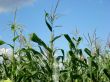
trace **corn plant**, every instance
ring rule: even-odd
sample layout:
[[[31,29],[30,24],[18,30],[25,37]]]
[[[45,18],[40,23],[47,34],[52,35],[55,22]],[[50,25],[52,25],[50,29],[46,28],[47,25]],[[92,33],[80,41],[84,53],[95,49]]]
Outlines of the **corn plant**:
[[[55,24],[56,18],[57,20],[57,15],[56,13],[59,3],[60,0],[58,0],[53,12],[49,13],[45,11],[45,23],[49,30],[50,34],[50,38],[49,45],[44,42],[46,41],[43,40],[35,33],[30,34],[29,39],[29,40],[26,38],[25,37],[23,34],[22,26],[17,24],[16,21],[16,13],[15,11],[14,21],[10,26],[11,30],[13,34],[12,41],[12,43],[10,44],[2,40],[0,40],[0,46],[2,45],[6,45],[10,47],[12,50],[12,52],[10,56],[8,56],[8,53],[6,53],[0,54],[0,56],[3,60],[0,64],[0,82],[110,82],[110,59],[109,54],[110,56],[110,52],[109,48],[107,49],[101,50],[100,46],[98,46],[97,38],[95,33],[94,32],[94,37],[92,39],[88,33],[88,39],[86,38],[90,46],[89,48],[84,46],[86,48],[82,49],[78,46],[81,44],[82,44],[82,37],[78,36],[79,37],[70,37],[70,35],[68,34],[63,34],[56,36],[55,37],[54,29],[56,25]],[[54,42],[60,38],[60,37],[64,37],[68,43],[67,48],[69,45],[69,49],[66,53],[66,50],[61,49],[57,48],[56,50]],[[55,54],[60,51],[61,52],[60,56],[55,57]],[[37,48],[33,47],[31,43],[34,43]],[[86,58],[85,59],[85,54],[88,57]]]

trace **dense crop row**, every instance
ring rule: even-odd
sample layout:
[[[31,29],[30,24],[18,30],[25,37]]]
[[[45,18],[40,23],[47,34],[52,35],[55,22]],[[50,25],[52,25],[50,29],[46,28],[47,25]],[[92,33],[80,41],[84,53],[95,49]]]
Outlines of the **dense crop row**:
[[[22,29],[18,26],[14,20],[13,24],[11,26],[11,30],[13,34],[13,44],[9,44],[4,41],[0,40],[0,46],[3,45],[7,45],[12,49],[12,53],[9,58],[7,55],[9,53],[0,54],[0,58],[1,56],[3,59],[2,63],[0,63],[0,78],[1,82],[7,79],[13,82],[110,82],[110,63],[109,50],[103,50],[103,53],[100,48],[101,47],[98,47],[95,40],[92,43],[90,36],[89,39],[92,49],[86,48],[83,50],[78,47],[82,40],[82,37],[76,37],[78,38],[71,37],[67,34],[64,34],[57,36],[54,35],[54,22],[56,19],[56,11],[57,5],[53,13],[49,14],[50,13],[45,12],[45,22],[50,32],[51,38],[49,43],[51,43],[48,45],[39,37],[34,33],[30,34],[30,40],[35,43],[35,44],[38,48],[36,49],[32,46],[31,45],[23,35],[22,33]],[[68,43],[69,49],[66,54],[64,49],[58,49],[54,48],[54,43],[59,37],[64,37],[67,41]],[[61,51],[61,52],[60,56],[56,57],[55,58],[55,54],[58,52],[56,51]],[[20,45],[20,46],[16,48],[16,41],[18,41]],[[88,55],[87,56],[87,58],[84,58],[84,54]],[[66,59],[65,57],[66,55]]]

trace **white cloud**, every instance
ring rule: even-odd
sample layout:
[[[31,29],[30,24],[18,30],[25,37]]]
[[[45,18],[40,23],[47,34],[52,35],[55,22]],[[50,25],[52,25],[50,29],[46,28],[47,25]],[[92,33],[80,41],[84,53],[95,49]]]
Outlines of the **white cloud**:
[[[10,48],[0,48],[0,56],[1,54],[0,59],[0,63],[2,63],[3,59],[1,56],[4,54],[8,57],[10,58],[10,57],[12,53],[12,49]]]
[[[16,8],[20,8],[24,6],[33,2],[35,0],[0,0],[0,12],[3,12],[15,10]]]
[[[12,49],[10,48],[0,48],[0,55],[3,54],[11,55],[10,54],[12,53]]]

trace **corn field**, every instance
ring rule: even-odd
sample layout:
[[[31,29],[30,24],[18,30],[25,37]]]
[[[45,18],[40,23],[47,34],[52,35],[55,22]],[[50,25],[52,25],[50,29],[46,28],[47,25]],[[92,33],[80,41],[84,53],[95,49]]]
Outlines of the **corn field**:
[[[82,44],[82,37],[78,36],[76,39],[74,36],[72,37],[71,38],[69,34],[63,34],[56,36],[55,37],[54,30],[54,20],[55,22],[57,18],[56,14],[56,10],[58,5],[58,2],[53,13],[49,13],[45,11],[45,17],[44,21],[50,32],[50,37],[46,37],[49,38],[50,38],[49,44],[47,44],[35,33],[30,34],[29,39],[25,38],[25,37],[23,34],[22,29],[16,22],[16,12],[14,21],[10,26],[10,28],[13,34],[12,43],[13,44],[10,44],[2,40],[0,40],[0,46],[6,45],[10,47],[12,51],[12,52],[9,57],[8,54],[9,53],[4,53],[0,54],[0,58],[2,58],[3,59],[1,63],[0,64],[0,82],[110,82],[110,54],[109,47],[104,49],[105,50],[101,50],[100,46],[97,46],[97,42],[95,37],[94,37],[93,41],[89,35],[88,36],[88,43],[90,44],[91,48],[86,47],[83,49],[80,48],[79,45]],[[54,42],[63,36],[68,43],[67,47],[69,47],[69,49],[66,53],[66,50],[57,48],[56,50]],[[57,57],[54,55],[58,53],[56,52],[61,52]],[[37,48],[37,50],[34,46],[33,48],[33,43]],[[86,58],[85,59],[85,54],[88,57]]]

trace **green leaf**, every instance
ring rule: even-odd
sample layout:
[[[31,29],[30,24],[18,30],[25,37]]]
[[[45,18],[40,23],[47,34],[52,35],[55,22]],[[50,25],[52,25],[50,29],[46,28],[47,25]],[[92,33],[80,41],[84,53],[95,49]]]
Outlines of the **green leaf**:
[[[110,74],[108,70],[106,69],[103,70],[105,74],[109,79],[110,81]]]
[[[90,79],[91,78],[92,81],[93,79],[93,82],[99,82],[96,78],[93,72],[90,76],[89,72],[87,75]]]
[[[17,82],[21,82],[21,81],[24,76],[22,75],[21,77],[21,74],[17,80]]]
[[[27,57],[31,62],[32,60],[32,59],[30,51],[28,49],[22,48],[21,51],[25,52]]]
[[[92,61],[92,66],[94,66],[98,71],[98,66],[96,62]]]
[[[82,39],[80,36],[78,39],[78,41],[79,43]]]
[[[63,62],[65,54],[63,49],[57,49],[52,53],[55,54],[56,52],[56,51],[60,50],[62,54],[62,56],[59,56],[56,58],[59,62],[60,57],[62,59],[62,63]]]
[[[85,48],[84,50],[87,54],[88,55],[91,57],[92,57],[91,52],[88,48]]]
[[[50,42],[53,42],[62,36],[63,35],[61,35],[54,37],[54,39]]]
[[[45,64],[45,68],[46,68],[48,72],[46,72],[50,75],[52,75],[53,71],[49,65],[46,60],[43,60],[43,61]]]
[[[63,60],[63,56],[59,56],[55,59],[58,61],[59,61],[61,57]]]
[[[73,37],[71,38],[75,41],[78,41]]]
[[[64,57],[64,50],[63,49],[57,49],[52,53],[54,54],[59,50],[62,52],[62,53]]]
[[[76,58],[73,52],[70,50],[69,53],[69,54],[74,60]]]
[[[9,76],[9,71],[8,73],[7,65],[3,63],[3,65],[6,76]]]
[[[10,44],[6,44],[9,45],[13,50],[14,48],[14,46]]]
[[[31,48],[26,49],[31,53],[31,52],[35,55],[37,56],[35,57],[42,57],[41,53]]]
[[[5,43],[5,42],[1,40],[0,41],[0,45],[6,44]]]
[[[45,22],[49,30],[52,32],[52,27],[49,23],[46,18],[47,18],[48,14],[49,13],[45,13]]]
[[[20,37],[18,36],[17,36],[13,38],[13,42],[14,42]]]
[[[76,57],[76,61],[78,61],[78,62],[86,67],[88,67],[88,66],[84,61],[80,60],[77,58]]]
[[[40,54],[41,55],[39,52],[31,48],[28,49],[28,50],[33,52],[35,54]]]
[[[64,34],[64,36],[67,40],[69,43],[71,47],[75,49],[75,45],[72,41],[68,34]]]
[[[67,70],[60,70],[60,73],[67,73],[69,71]]]
[[[74,80],[75,79],[82,79],[81,75],[76,74],[72,76]]]
[[[41,47],[39,46],[38,46],[40,51],[44,56],[45,54],[45,53]]]
[[[12,24],[11,26],[11,30],[14,32],[16,28],[16,24]]]
[[[50,52],[51,52],[51,50],[40,38],[34,33],[32,33],[30,37],[30,38],[33,42],[37,43],[42,46]]]
[[[81,37],[78,37],[77,42],[76,40],[77,43],[77,47],[79,45],[82,39]]]
[[[34,42],[38,43],[39,45],[46,46],[46,44],[34,33],[32,33],[30,39]]]
[[[83,55],[82,50],[83,49],[78,49],[79,54],[82,55]]]

